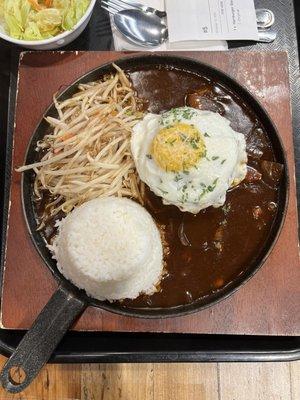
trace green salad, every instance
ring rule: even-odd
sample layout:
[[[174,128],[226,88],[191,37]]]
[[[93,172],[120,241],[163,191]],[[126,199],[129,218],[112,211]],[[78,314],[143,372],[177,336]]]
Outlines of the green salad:
[[[64,31],[71,30],[85,13],[91,0],[45,0],[41,1],[35,0],[0,0],[0,17],[4,22],[4,26],[8,35],[14,38],[24,40],[40,40],[53,37]]]

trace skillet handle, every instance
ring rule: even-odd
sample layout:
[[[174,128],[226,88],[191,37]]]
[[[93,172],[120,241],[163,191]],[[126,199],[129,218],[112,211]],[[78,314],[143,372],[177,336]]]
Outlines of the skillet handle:
[[[75,293],[64,287],[60,286],[43,309],[33,324],[31,328],[25,335],[14,352],[3,367],[0,376],[0,381],[4,389],[12,393],[19,393],[27,387],[37,375],[43,366],[49,359],[51,355],[61,340],[76,318],[83,312],[87,305],[85,301],[77,297]],[[15,381],[13,373],[14,369],[20,367],[17,370],[24,380],[19,383]]]

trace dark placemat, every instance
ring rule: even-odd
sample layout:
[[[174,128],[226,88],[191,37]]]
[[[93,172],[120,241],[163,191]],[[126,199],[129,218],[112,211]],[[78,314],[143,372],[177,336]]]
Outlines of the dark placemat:
[[[177,332],[251,334],[298,335],[300,331],[300,292],[298,283],[300,278],[294,167],[287,57],[285,53],[250,53],[240,52],[194,53],[177,53],[210,63],[230,74],[247,87],[262,102],[273,119],[283,139],[288,156],[291,179],[290,201],[287,219],[279,240],[267,262],[254,278],[228,299],[208,309],[190,316],[161,320],[148,320],[125,317],[90,308],[85,312],[76,325],[78,330]],[[27,232],[22,213],[20,198],[20,174],[12,173],[11,202],[2,306],[2,323],[5,328],[28,328],[56,287],[56,283],[36,252]],[[28,53],[23,56],[20,67],[14,147],[13,165],[20,165],[24,158],[24,152],[30,136],[43,112],[51,101],[53,93],[91,69],[103,63],[120,57],[124,53],[100,52],[94,53]]]

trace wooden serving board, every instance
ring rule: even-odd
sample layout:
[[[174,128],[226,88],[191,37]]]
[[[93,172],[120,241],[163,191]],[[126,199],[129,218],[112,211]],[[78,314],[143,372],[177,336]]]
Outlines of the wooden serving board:
[[[295,171],[294,161],[287,54],[283,52],[179,52],[171,54],[183,55],[208,63],[228,73],[250,90],[264,105],[280,132],[288,157],[291,182],[290,189],[290,199],[286,221],[279,239],[273,251],[265,264],[252,279],[229,298],[207,309],[191,315],[183,317],[150,320],[121,316],[89,307],[74,326],[78,330],[148,332],[169,332],[274,335],[300,335],[300,271],[295,183],[294,175]],[[28,329],[57,287],[57,283],[37,253],[28,234],[23,215],[20,188],[21,176],[13,170],[10,197],[11,204],[8,224],[7,247],[2,298],[2,326],[11,329]],[[28,52],[21,55],[19,70],[14,139],[13,167],[23,163],[26,146],[39,120],[47,107],[52,101],[53,94],[63,89],[86,72],[102,64],[122,57],[126,53],[108,52]]]

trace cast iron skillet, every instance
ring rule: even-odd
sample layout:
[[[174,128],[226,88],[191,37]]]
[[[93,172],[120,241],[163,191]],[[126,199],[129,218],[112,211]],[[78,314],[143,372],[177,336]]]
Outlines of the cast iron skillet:
[[[6,390],[16,393],[21,391],[30,384],[41,368],[48,360],[59,342],[77,317],[90,305],[123,315],[148,318],[160,318],[183,315],[195,312],[207,307],[228,296],[253,276],[262,265],[270,253],[279,235],[285,217],[288,200],[288,189],[289,185],[287,163],[281,140],[275,127],[266,112],[253,96],[237,82],[222,72],[202,63],[186,58],[162,55],[143,55],[124,58],[115,62],[122,68],[126,70],[134,70],[147,65],[165,65],[211,77],[228,87],[248,104],[264,126],[272,144],[276,160],[284,165],[284,172],[281,182],[278,205],[278,211],[267,241],[247,271],[223,289],[204,298],[199,299],[190,304],[170,308],[152,309],[131,309],[123,307],[117,303],[100,302],[87,296],[84,291],[78,289],[61,275],[45,244],[44,240],[40,233],[36,231],[37,225],[32,197],[33,173],[29,171],[22,175],[22,197],[24,213],[29,232],[35,246],[45,263],[59,283],[59,287],[40,314],[15,351],[4,367],[0,377],[2,384]],[[114,71],[111,63],[101,66],[81,77],[68,88],[59,96],[59,100],[63,100],[73,95],[77,90],[78,83],[84,83],[98,79],[104,74]],[[36,142],[43,137],[48,126],[43,118],[38,125],[30,141],[25,158],[26,165],[37,160],[35,150]],[[25,372],[25,379],[19,384],[13,381],[10,375],[10,368],[20,366]],[[57,115],[53,103],[46,112],[46,115]]]

